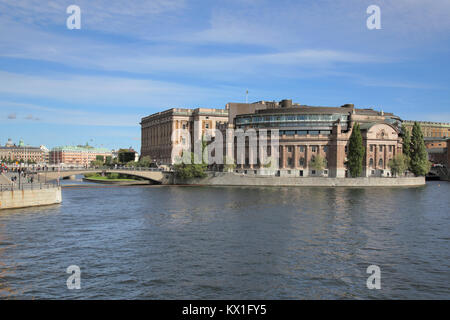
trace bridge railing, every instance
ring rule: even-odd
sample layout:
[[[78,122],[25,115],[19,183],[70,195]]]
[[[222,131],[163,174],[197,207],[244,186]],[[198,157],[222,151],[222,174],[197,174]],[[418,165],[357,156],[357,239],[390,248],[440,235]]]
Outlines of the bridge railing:
[[[157,168],[139,167],[120,167],[116,168],[106,167],[93,167],[95,168],[89,167],[91,168],[63,168],[59,170],[60,172],[81,171],[93,171],[95,172],[100,170],[109,171],[143,171],[160,172],[165,171],[161,168]],[[54,170],[56,171],[45,171],[48,172],[58,172],[58,170]]]
[[[58,170],[39,171],[27,172],[30,174],[38,174],[42,175],[49,174],[57,174],[59,171],[60,173],[69,172],[91,172],[108,171],[112,172],[116,171],[118,172],[129,171],[133,171],[156,172],[162,172],[166,170],[159,168],[136,167],[122,167],[118,168],[102,167],[96,167],[94,168],[62,168],[58,171]]]
[[[110,170],[114,171],[115,170],[120,171],[124,170],[129,171],[144,171],[157,172],[161,172],[164,170],[160,168],[156,168],[138,167],[124,167],[122,168],[107,169]]]

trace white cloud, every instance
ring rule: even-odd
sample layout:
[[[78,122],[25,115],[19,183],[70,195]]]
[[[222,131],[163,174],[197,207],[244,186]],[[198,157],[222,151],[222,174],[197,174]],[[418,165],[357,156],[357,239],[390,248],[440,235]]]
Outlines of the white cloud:
[[[0,0],[0,12],[7,13],[7,16],[22,24],[45,27],[54,27],[58,26],[65,28],[68,15],[65,10],[69,5],[76,4],[81,8],[82,29],[93,31],[100,31],[109,33],[126,34],[137,36],[145,36],[145,26],[148,26],[152,21],[165,14],[182,9],[185,4],[185,0],[135,0],[131,1],[119,0],[77,0],[76,2],[65,0],[56,0],[49,2],[43,2],[39,0],[23,0],[19,1],[11,0]]]
[[[175,40],[183,42],[204,43],[218,43],[241,44],[257,44],[267,46],[273,46],[281,43],[284,38],[279,32],[280,28],[280,24],[272,19],[263,19],[266,17],[255,17],[253,13],[250,15],[247,11],[247,16],[235,11],[233,13],[221,11],[219,12],[213,12],[209,22],[210,26],[201,30],[188,33],[182,32],[174,37]]]
[[[234,78],[241,73],[246,75],[250,73],[260,73],[261,67],[265,68],[265,73],[270,73],[267,67],[279,68],[280,66],[293,67],[321,68],[341,63],[379,63],[392,62],[392,58],[362,53],[354,51],[322,49],[298,49],[288,48],[290,51],[273,50],[269,53],[234,53],[194,54],[165,52],[165,49],[157,46],[139,45],[132,44],[125,46],[113,43],[104,43],[82,38],[57,35],[46,32],[25,27],[13,22],[0,25],[0,29],[10,25],[14,27],[15,33],[5,34],[0,45],[0,56],[27,59],[33,59],[60,63],[72,67],[86,68],[95,70],[122,71],[136,73],[151,73],[158,72],[187,73],[217,78],[221,77],[223,73],[228,74],[232,69]]]
[[[415,89],[441,89],[438,85],[431,83],[424,83],[405,80],[392,80],[387,78],[383,79],[372,78],[355,75],[353,75],[357,82],[359,84],[370,87],[387,87],[392,88]]]
[[[45,77],[0,71],[0,93],[18,96],[22,98],[45,98],[70,104],[79,104],[86,107],[106,107],[127,109],[131,106],[145,108],[182,105],[200,100],[204,100],[209,97],[224,98],[231,95],[233,88],[229,87],[205,88],[200,86],[184,85],[170,82],[101,76],[85,76],[65,74],[52,74]]]
[[[4,9],[12,10],[11,14],[0,19],[0,56],[7,57],[55,62],[74,67],[86,69],[140,73],[164,72],[190,74],[205,78],[226,79],[261,73],[261,67],[269,75],[285,74],[281,68],[288,70],[293,68],[320,69],[337,67],[349,63],[380,63],[393,62],[403,59],[403,55],[393,49],[399,41],[389,42],[399,35],[406,26],[395,22],[406,15],[416,22],[415,29],[424,24],[424,19],[432,21],[438,27],[445,28],[448,23],[439,18],[449,12],[447,2],[437,0],[427,3],[426,11],[419,1],[378,1],[382,7],[383,33],[369,33],[365,27],[365,1],[351,0],[344,2],[324,0],[276,5],[266,1],[249,1],[241,5],[235,1],[231,7],[217,9],[212,3],[205,6],[213,8],[209,24],[195,23],[192,17],[188,21],[174,22],[174,29],[167,33],[164,28],[152,24],[167,12],[182,11],[187,7],[184,1],[139,1],[135,3],[96,1],[81,1],[79,6],[86,6],[87,14],[93,15],[88,21],[108,33],[107,22],[114,20],[113,25],[124,24],[123,34],[129,37],[143,37],[154,41],[122,43],[65,30],[65,16],[57,19],[55,14],[65,7],[68,1],[57,1],[45,6],[38,1],[19,2],[3,0]],[[211,42],[229,44],[251,45],[256,44],[267,46],[264,50],[241,50],[237,45],[234,50],[193,50],[191,46],[205,45]],[[63,21],[63,27],[57,31],[40,26],[39,18],[54,24]],[[142,29],[144,35],[138,30],[130,30],[146,20],[149,24]],[[145,19],[149,15],[155,15],[150,19]],[[112,34],[116,27],[111,27]],[[422,16],[418,13],[425,11]],[[188,23],[188,27],[181,23]]]
[[[18,125],[22,124],[26,125],[25,121],[35,120],[36,121],[40,121],[45,124],[60,124],[75,125],[98,126],[108,126],[131,127],[137,126],[140,119],[139,115],[126,113],[119,114],[115,113],[94,112],[75,110],[64,108],[54,108],[35,104],[21,103],[6,101],[0,101],[0,109],[12,109],[17,110],[15,114],[23,115],[22,120],[17,119]],[[31,111],[40,116],[38,117],[28,113]]]

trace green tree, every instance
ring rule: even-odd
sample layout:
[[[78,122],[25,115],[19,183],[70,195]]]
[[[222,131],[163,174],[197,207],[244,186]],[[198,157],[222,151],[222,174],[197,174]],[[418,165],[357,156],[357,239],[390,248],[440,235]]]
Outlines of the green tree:
[[[362,169],[363,161],[365,153],[365,149],[363,145],[362,137],[359,124],[355,122],[349,142],[348,151],[348,157],[347,165],[349,170],[352,177],[359,177],[362,173]]]
[[[105,160],[103,155],[97,155],[96,157],[96,161],[102,161],[100,162],[104,163],[104,159]]]
[[[207,164],[203,162],[199,164],[194,163],[194,153],[190,153],[191,159],[191,163],[185,164],[187,163],[182,163],[174,165],[174,171],[176,176],[183,179],[200,178],[202,178],[206,176],[206,174]]]
[[[183,179],[200,178],[206,177],[206,172],[208,165],[205,161],[203,155],[207,155],[207,147],[208,149],[207,142],[202,138],[202,150],[201,154],[197,155],[196,153],[190,152],[186,154],[184,150],[182,156],[178,158],[179,163],[174,165],[174,170],[175,176]],[[190,163],[184,163],[181,159],[185,159],[185,155],[190,156]],[[201,159],[197,159],[200,155]]]
[[[392,174],[395,176],[400,175],[400,176],[404,175],[404,173],[408,168],[408,162],[409,164],[408,157],[404,154],[397,154],[394,158],[390,160],[388,165],[391,169]]]
[[[131,161],[130,161],[126,163],[125,164],[126,167],[136,167],[138,166],[138,162],[136,162],[133,160]]]
[[[128,149],[120,149],[118,152],[119,163],[127,163],[135,160],[135,152]]]
[[[402,126],[403,144],[402,142],[403,148],[403,153],[406,157],[410,158],[411,140],[411,136],[409,130],[404,126]]]
[[[92,167],[99,167],[103,166],[103,161],[97,160],[92,160],[94,161],[90,161],[92,162],[90,163]]]
[[[309,164],[311,168],[319,172],[319,173],[325,169],[326,165],[326,159],[322,156],[319,154],[315,156],[310,160],[310,164]]]
[[[412,131],[411,141],[410,158],[410,168],[413,173],[417,176],[423,176],[427,174],[431,168],[431,164],[428,160],[428,156],[425,145],[424,140],[423,133],[419,123],[415,122]]]
[[[138,165],[140,167],[150,167],[151,163],[152,163],[152,159],[148,156],[145,156],[143,157],[139,160]]]

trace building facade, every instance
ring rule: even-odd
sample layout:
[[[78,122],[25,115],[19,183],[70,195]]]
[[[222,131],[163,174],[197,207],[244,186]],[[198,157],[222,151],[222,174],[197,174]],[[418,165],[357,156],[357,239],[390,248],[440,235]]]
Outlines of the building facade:
[[[429,160],[434,164],[448,165],[448,142],[449,138],[424,138]]]
[[[105,148],[96,148],[89,146],[62,146],[53,148],[49,153],[49,158],[50,164],[58,164],[84,166],[89,166],[92,161],[96,160],[96,156],[102,156],[106,159],[107,156],[112,156],[111,151]]]
[[[191,133],[192,140],[195,134],[201,136],[206,129],[215,129],[228,122],[228,111],[223,109],[198,108],[192,109],[174,108],[161,112],[142,118],[141,123],[141,157],[148,156],[158,164],[169,165],[173,164],[172,153],[173,146],[172,139],[172,133],[177,129],[186,129]]]
[[[141,122],[142,130],[142,156],[149,156],[163,164],[173,164],[171,156],[174,145],[171,140],[172,132],[176,129],[187,129],[193,138],[195,129],[199,135],[206,129],[219,129],[224,137],[224,158],[230,156],[225,145],[230,143],[226,138],[228,129],[242,129],[243,133],[253,128],[256,133],[258,144],[256,151],[248,145],[248,136],[245,141],[244,153],[238,154],[238,148],[235,143],[235,136],[233,136],[233,152],[231,156],[237,165],[235,171],[246,174],[272,175],[305,177],[319,175],[333,177],[344,177],[348,175],[346,165],[349,140],[355,123],[359,123],[366,152],[363,167],[363,176],[391,176],[389,162],[393,157],[402,152],[402,140],[400,136],[401,119],[394,114],[370,109],[357,109],[351,103],[338,107],[321,107],[301,105],[288,100],[277,102],[260,101],[253,103],[228,103],[224,110],[212,109],[172,109],[143,118]],[[278,168],[274,170],[267,169],[266,164],[259,161],[262,155],[267,156],[277,155]],[[311,161],[319,155],[326,160],[326,167],[319,172],[311,167]],[[269,137],[272,132],[279,132],[279,140],[275,151]],[[268,149],[262,151],[261,145]],[[261,128],[267,135],[263,136]],[[262,139],[266,139],[262,145]],[[219,165],[215,168],[223,168]]]
[[[4,147],[0,147],[0,160],[7,162],[14,162],[29,163],[42,164],[46,163],[46,148],[43,146],[38,147],[26,146],[21,139],[18,145],[14,144],[10,138]]]
[[[425,139],[426,138],[450,138],[450,123],[433,122],[421,121],[416,121],[404,120],[403,125],[411,134],[414,122],[418,122],[420,125]]]
[[[293,104],[291,100],[283,100],[279,102],[268,102],[262,101],[250,104],[238,103],[230,103],[226,105],[229,112],[229,122],[228,127],[237,129],[278,130],[279,134],[279,170],[274,174],[286,176],[306,176],[323,175],[333,177],[344,177],[348,175],[346,164],[349,139],[355,123],[359,123],[366,153],[363,165],[363,176],[390,176],[389,160],[402,151],[402,141],[399,136],[401,119],[391,113],[369,109],[357,109],[351,104],[347,104],[340,107],[316,107],[297,104]],[[237,171],[251,172],[257,174],[261,172],[267,172],[260,163],[252,164],[248,162],[250,155],[245,153],[245,163],[238,166]],[[319,173],[311,167],[311,160],[318,155],[326,159],[326,168]],[[267,155],[274,152],[267,150]]]

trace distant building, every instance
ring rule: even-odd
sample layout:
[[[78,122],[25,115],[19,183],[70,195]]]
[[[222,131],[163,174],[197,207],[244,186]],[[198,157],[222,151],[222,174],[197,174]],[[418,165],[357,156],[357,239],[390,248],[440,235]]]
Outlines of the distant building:
[[[121,163],[125,163],[133,161],[135,162],[139,161],[139,154],[131,147],[127,149],[118,149],[116,157],[117,157],[119,162]]]
[[[24,144],[23,140],[20,140],[18,146],[9,138],[4,147],[0,147],[0,159],[6,162],[10,162],[15,161],[19,162],[28,163],[42,164],[47,163],[46,161],[45,150],[42,149],[43,146],[37,147],[28,146]]]
[[[450,123],[433,122],[421,121],[416,121],[420,124],[424,137],[425,138],[450,138]],[[415,121],[408,120],[404,120],[406,121],[403,121],[403,126],[408,130],[411,132]]]
[[[112,160],[113,159],[119,158],[118,157],[119,150],[112,149],[111,152],[112,156]]]
[[[43,162],[47,164],[49,163],[49,153],[50,151],[46,146],[42,145],[41,144],[40,148],[43,154]]]
[[[171,138],[173,131],[177,129],[187,129],[191,133],[191,137],[194,138],[194,130],[202,132],[206,129],[214,129],[228,122],[228,110],[222,109],[199,108],[193,109],[172,108],[168,110],[161,112],[142,118],[141,123],[141,157],[150,156],[156,162],[162,164],[171,164],[172,143]],[[194,128],[194,121],[198,122],[198,127]]]
[[[424,138],[425,142],[425,145],[427,149],[428,157],[429,161],[436,164],[443,164],[447,165],[448,163],[448,143],[449,139],[447,138]]]
[[[105,148],[96,148],[91,146],[85,145],[87,146],[66,146],[56,147],[52,149],[49,153],[49,159],[51,164],[79,165],[85,166],[90,165],[91,162],[95,160],[97,156],[103,156],[105,160],[107,156],[112,156],[111,151]]]

